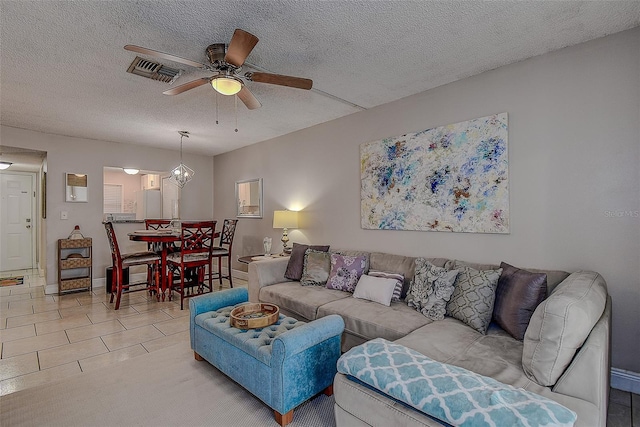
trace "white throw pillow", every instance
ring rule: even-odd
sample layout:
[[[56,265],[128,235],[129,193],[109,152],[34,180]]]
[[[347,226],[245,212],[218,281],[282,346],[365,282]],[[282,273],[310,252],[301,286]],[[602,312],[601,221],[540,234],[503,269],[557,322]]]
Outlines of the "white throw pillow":
[[[369,275],[362,275],[357,284],[353,296],[355,298],[365,299],[371,301],[385,305],[389,307],[397,281],[398,280],[393,279],[367,276]]]

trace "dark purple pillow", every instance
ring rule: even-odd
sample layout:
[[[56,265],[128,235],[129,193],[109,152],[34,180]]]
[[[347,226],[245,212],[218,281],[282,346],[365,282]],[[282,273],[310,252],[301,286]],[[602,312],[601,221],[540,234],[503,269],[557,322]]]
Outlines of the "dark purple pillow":
[[[304,256],[307,249],[311,249],[319,251],[326,252],[329,250],[329,245],[308,245],[293,243],[293,247],[285,273],[283,277],[293,280],[300,280],[302,276],[303,272]]]
[[[547,297],[547,275],[543,273],[534,273],[514,267],[506,263],[502,262],[500,266],[503,270],[497,285],[493,316],[496,323],[517,340],[523,340],[525,332],[535,309]]]

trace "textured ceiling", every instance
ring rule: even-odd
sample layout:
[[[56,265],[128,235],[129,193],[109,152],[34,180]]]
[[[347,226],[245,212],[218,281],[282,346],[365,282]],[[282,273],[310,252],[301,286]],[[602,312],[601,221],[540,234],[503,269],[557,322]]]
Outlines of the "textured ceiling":
[[[476,2],[384,1],[198,1],[12,1],[0,0],[0,122],[4,125],[63,135],[176,149],[179,145],[178,130],[189,130],[193,136],[184,143],[184,151],[214,155],[357,112],[361,109],[315,92],[250,82],[249,88],[263,105],[260,109],[249,111],[239,101],[237,117],[239,132],[235,131],[234,97],[218,97],[220,125],[215,125],[215,96],[211,86],[203,86],[176,96],[161,95],[170,86],[125,72],[136,55],[122,48],[131,43],[205,63],[205,47],[212,43],[228,42],[237,27],[257,35],[261,40],[246,61],[268,71],[313,79],[315,88],[367,109],[510,63],[640,25],[640,1],[587,2],[563,1]],[[175,85],[211,74],[161,59],[162,64],[186,70]]]

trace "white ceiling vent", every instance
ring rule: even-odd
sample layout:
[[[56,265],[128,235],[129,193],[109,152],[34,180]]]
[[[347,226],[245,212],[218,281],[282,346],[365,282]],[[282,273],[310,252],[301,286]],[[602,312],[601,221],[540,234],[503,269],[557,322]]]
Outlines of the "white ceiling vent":
[[[171,84],[182,74],[183,70],[176,69],[168,67],[159,63],[144,59],[136,56],[135,58],[127,70],[127,72],[155,80]]]

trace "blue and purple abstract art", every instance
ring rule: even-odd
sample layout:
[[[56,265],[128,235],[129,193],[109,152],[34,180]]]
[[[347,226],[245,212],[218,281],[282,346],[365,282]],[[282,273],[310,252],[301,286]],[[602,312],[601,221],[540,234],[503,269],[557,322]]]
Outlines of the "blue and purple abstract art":
[[[383,229],[485,233],[509,233],[508,154],[507,148],[508,122],[507,112],[431,129],[414,133],[361,144],[361,226],[365,229]]]

